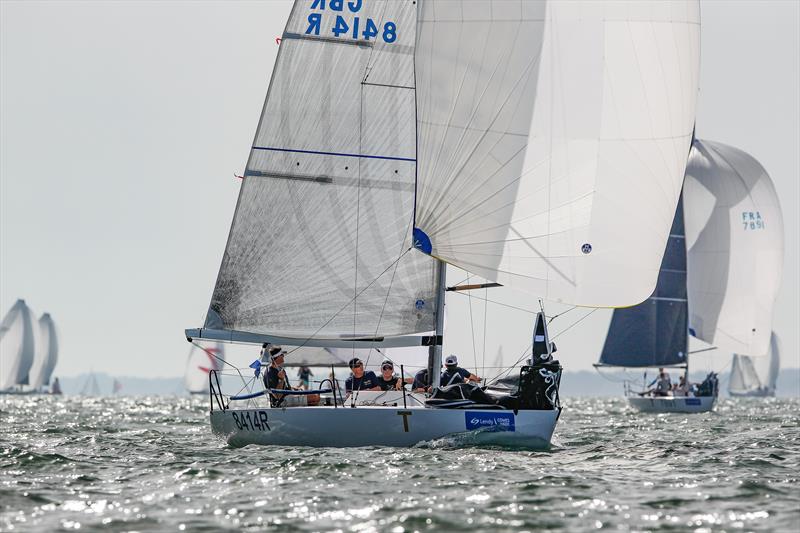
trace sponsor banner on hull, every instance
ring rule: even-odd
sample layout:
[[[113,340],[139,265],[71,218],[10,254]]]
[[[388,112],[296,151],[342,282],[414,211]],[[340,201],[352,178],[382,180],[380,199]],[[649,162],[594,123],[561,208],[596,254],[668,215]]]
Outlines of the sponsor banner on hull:
[[[494,431],[515,431],[515,418],[513,413],[499,412],[474,412],[466,411],[465,416],[466,429],[469,430],[489,428]]]

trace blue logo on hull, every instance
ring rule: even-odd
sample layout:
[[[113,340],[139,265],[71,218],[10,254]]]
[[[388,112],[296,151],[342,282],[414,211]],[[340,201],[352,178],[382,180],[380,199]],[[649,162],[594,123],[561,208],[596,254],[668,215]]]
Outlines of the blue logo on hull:
[[[701,405],[702,403],[700,399],[698,398],[686,398],[685,400],[685,404],[688,405]]]
[[[468,411],[465,414],[466,429],[470,430],[488,428],[492,431],[515,431],[515,419],[513,413],[484,412]]]

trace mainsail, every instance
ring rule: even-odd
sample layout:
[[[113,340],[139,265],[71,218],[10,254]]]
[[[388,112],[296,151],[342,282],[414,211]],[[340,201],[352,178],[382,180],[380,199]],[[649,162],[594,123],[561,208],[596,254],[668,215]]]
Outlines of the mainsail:
[[[774,301],[780,284],[783,261],[783,222],[779,201],[772,181],[762,166],[750,155],[736,148],[715,142],[696,140],[687,167],[684,194],[685,201],[689,275],[688,287],[691,304],[690,325],[694,336],[721,349],[742,355],[763,356],[769,350]]]
[[[209,390],[209,373],[213,370],[218,371],[222,368],[225,357],[224,345],[220,343],[215,343],[214,345],[202,346],[198,344],[192,344],[188,357],[184,380],[184,384],[187,391],[193,394],[202,393],[207,393]]]
[[[530,292],[547,299],[588,306],[615,307],[641,303],[653,290],[680,192],[694,124],[699,64],[699,4],[680,0],[660,2],[498,2],[420,2],[416,56],[418,132],[417,196],[414,239],[421,250],[484,278]]]
[[[35,390],[40,390],[44,385],[48,385],[57,360],[57,352],[58,348],[54,324],[49,314],[45,312],[39,320],[34,323],[35,345],[35,349],[34,360],[29,373],[29,386]]]
[[[304,1],[294,5],[283,34],[268,93],[247,164],[239,198],[205,326],[207,330],[248,332],[300,339],[350,339],[405,335],[434,329],[436,263],[422,254],[410,253],[416,163],[414,51],[417,6],[412,2],[354,0],[347,2]]]
[[[29,373],[34,361],[35,342],[34,333],[35,318],[23,299],[18,299],[0,324],[0,373],[0,390],[8,389],[16,385],[27,385],[29,381]]]
[[[628,367],[660,367],[686,364],[688,343],[687,277],[687,259],[685,243],[683,201],[679,201],[667,245],[661,265],[656,289],[645,302],[629,308],[615,309],[600,359],[600,364]]]

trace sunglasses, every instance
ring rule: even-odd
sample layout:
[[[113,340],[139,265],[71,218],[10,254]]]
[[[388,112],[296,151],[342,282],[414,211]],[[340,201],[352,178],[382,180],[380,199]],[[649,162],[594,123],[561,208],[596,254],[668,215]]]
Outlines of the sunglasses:
[[[384,365],[383,367],[382,365],[382,370],[393,370],[394,367],[389,365]]]
[[[353,365],[352,368],[362,368],[363,366],[362,362],[357,364]]]

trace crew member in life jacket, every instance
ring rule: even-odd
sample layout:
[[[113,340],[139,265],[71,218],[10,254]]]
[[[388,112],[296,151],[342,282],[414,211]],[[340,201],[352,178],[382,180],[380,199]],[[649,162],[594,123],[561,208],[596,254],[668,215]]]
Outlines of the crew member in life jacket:
[[[348,393],[354,390],[361,390],[380,391],[381,389],[377,377],[373,371],[365,371],[363,362],[357,358],[352,358],[348,364],[353,374],[345,380],[345,388]]]
[[[286,352],[282,350],[280,346],[272,346],[268,349],[271,362],[264,378],[267,389],[285,390],[300,390],[291,386],[283,366],[285,359]],[[272,407],[283,407],[314,406],[318,405],[320,398],[318,394],[299,395],[283,394],[270,392],[270,398]]]
[[[457,355],[450,354],[445,360],[445,370],[441,373],[440,386],[452,385],[457,383],[472,382],[478,383],[482,381],[481,378],[467,370],[458,366]]]

